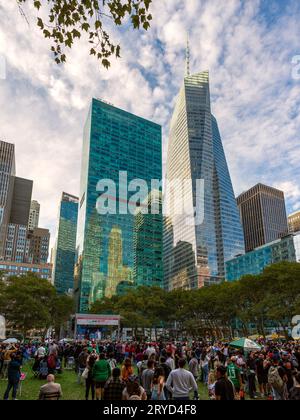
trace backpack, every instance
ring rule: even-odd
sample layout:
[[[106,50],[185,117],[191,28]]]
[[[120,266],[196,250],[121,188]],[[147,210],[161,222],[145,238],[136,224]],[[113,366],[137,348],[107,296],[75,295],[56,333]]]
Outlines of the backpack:
[[[284,385],[284,383],[278,372],[278,367],[271,366],[269,370],[268,377],[268,382],[271,387],[275,390],[279,392],[279,393],[283,391]]]

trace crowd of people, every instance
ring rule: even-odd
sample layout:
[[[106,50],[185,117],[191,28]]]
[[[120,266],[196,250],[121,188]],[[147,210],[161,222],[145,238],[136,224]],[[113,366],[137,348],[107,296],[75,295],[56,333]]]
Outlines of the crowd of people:
[[[247,398],[253,399],[286,400],[300,400],[300,346],[293,342],[288,343],[264,342],[260,351],[246,352],[241,349],[230,348],[229,344],[200,342],[186,343],[171,342],[145,343],[99,342],[93,341],[69,342],[63,341],[58,343],[54,341],[49,343],[30,343],[22,345],[0,345],[0,378],[9,380],[4,398],[8,400],[11,390],[13,399],[17,399],[17,392],[21,376],[22,366],[32,360],[32,368],[34,376],[47,381],[40,389],[39,399],[58,399],[62,397],[62,387],[55,382],[55,375],[62,374],[65,369],[74,369],[77,376],[77,383],[85,385],[85,399],[113,401],[126,400],[183,400],[199,399],[199,383],[202,382],[207,392],[208,398],[212,400],[243,400]]]

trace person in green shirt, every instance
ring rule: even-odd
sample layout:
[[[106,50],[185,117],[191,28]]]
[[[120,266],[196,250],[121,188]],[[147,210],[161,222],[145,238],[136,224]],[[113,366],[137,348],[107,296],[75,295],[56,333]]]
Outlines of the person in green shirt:
[[[233,384],[235,388],[236,393],[238,393],[243,389],[243,385],[242,381],[241,372],[239,368],[236,363],[237,359],[234,355],[227,366],[227,375],[229,379]]]
[[[92,378],[95,384],[96,392],[96,399],[98,400],[103,399],[104,391],[104,387],[107,381],[111,376],[111,368],[109,363],[105,358],[105,354],[101,353],[99,357],[99,359],[94,365],[92,371]]]

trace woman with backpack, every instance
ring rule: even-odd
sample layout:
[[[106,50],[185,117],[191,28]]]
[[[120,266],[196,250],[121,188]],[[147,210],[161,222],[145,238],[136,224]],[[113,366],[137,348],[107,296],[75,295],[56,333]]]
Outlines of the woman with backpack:
[[[152,382],[152,393],[151,400],[162,400],[162,401],[166,400],[164,390],[165,384],[165,380],[163,368],[159,367],[155,369],[155,370]]]
[[[274,355],[272,359],[272,364],[269,370],[268,375],[268,383],[272,391],[272,395],[274,400],[278,401],[287,399],[287,386],[286,388],[287,379],[285,370],[283,367],[279,366],[279,360],[277,356],[278,355]]]

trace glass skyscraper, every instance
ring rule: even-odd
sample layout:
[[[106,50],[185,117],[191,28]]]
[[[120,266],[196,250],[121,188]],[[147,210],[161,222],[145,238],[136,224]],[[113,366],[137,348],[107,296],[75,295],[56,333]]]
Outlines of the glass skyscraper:
[[[258,275],[267,267],[273,264],[285,261],[292,262],[296,262],[300,263],[300,233],[292,234],[257,248],[252,251],[226,262],[226,280],[231,282],[238,280],[245,275]]]
[[[80,204],[78,221],[77,244],[76,285],[75,290],[79,311],[84,313],[88,311],[89,307],[95,300],[123,293],[129,288],[136,286],[135,267],[135,246],[136,220],[137,214],[124,211],[130,205],[129,201],[133,194],[119,191],[127,188],[131,182],[136,179],[144,180],[150,193],[152,187],[151,180],[155,179],[160,181],[162,177],[162,140],[161,127],[154,123],[117,108],[100,100],[93,99],[84,132],[81,175]],[[97,205],[100,193],[97,187],[99,181],[106,179],[113,181],[116,187],[116,196],[108,198],[115,200],[116,210],[115,214],[101,214]],[[120,172],[126,173],[127,180],[126,185],[120,181]],[[148,248],[154,245],[149,241],[144,244],[146,253]],[[145,201],[146,195],[141,201]]]
[[[74,289],[74,272],[76,256],[75,257],[76,247],[76,239],[78,210],[78,197],[63,192],[59,208],[58,226],[53,256],[53,282],[56,289],[59,294],[64,294]]]
[[[165,288],[171,290],[175,288],[193,289],[220,282],[225,279],[225,262],[238,254],[244,253],[244,241],[241,223],[217,122],[211,112],[209,80],[208,72],[190,75],[188,71],[177,100],[171,124],[167,160],[166,182],[173,187],[166,188],[164,201],[166,212],[164,220],[164,270]],[[197,209],[189,213],[189,217],[184,213],[180,214],[177,206],[181,200],[187,208]],[[180,187],[185,180],[189,181],[184,188]]]

